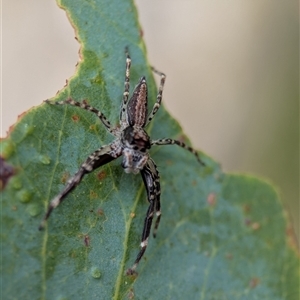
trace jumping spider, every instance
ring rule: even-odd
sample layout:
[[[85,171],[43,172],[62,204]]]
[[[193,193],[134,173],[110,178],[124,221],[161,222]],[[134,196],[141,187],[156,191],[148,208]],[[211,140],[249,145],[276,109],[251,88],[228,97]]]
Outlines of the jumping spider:
[[[166,138],[168,139],[151,140],[144,128],[150,123],[160,106],[162,99],[162,94],[166,76],[162,73],[152,68],[153,71],[160,76],[160,84],[156,101],[149,115],[147,113],[147,85],[145,77],[141,77],[138,83],[134,89],[132,97],[129,100],[130,74],[131,59],[126,47],[126,66],[123,98],[120,115],[120,125],[114,129],[101,111],[83,102],[77,102],[71,99],[52,103],[48,100],[44,101],[50,104],[61,105],[67,104],[79,107],[92,112],[97,115],[109,133],[113,135],[115,139],[112,143],[101,147],[90,155],[73,177],[69,179],[65,187],[50,203],[47,211],[39,227],[40,231],[44,228],[45,224],[51,213],[81,181],[84,175],[102,166],[123,155],[122,166],[126,173],[132,173],[136,174],[140,172],[147,192],[147,197],[150,204],[147,211],[140,244],[141,248],[132,267],[127,270],[128,275],[133,274],[147,247],[151,227],[154,213],[157,217],[154,228],[153,235],[155,237],[161,216],[160,193],[160,180],[158,171],[156,165],[149,155],[148,150],[155,145],[171,145],[175,144],[193,153],[199,162],[204,165],[196,151],[182,142],[177,140]]]

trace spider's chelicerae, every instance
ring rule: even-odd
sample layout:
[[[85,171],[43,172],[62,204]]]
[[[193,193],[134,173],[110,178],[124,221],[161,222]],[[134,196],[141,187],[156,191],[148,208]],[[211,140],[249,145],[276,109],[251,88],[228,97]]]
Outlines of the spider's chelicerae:
[[[149,115],[147,113],[147,85],[145,77],[141,77],[133,92],[132,96],[129,100],[130,76],[130,70],[131,60],[126,47],[126,66],[124,87],[123,100],[121,105],[120,120],[120,125],[114,129],[103,113],[91,106],[83,102],[79,102],[69,99],[65,101],[53,102],[46,100],[47,103],[59,105],[69,104],[90,111],[97,115],[109,133],[113,135],[115,139],[112,143],[101,147],[90,155],[73,177],[69,179],[65,187],[50,203],[47,211],[40,225],[39,230],[43,229],[46,221],[49,217],[51,213],[81,181],[84,175],[102,166],[123,155],[122,166],[126,173],[132,173],[136,174],[140,172],[147,192],[147,197],[150,204],[147,211],[141,238],[141,248],[132,267],[127,270],[127,274],[134,274],[138,264],[146,250],[154,213],[157,217],[154,228],[153,235],[155,237],[161,216],[160,193],[161,195],[159,173],[156,165],[150,156],[148,150],[155,145],[177,145],[193,153],[199,162],[204,165],[195,150],[180,141],[168,138],[155,140],[151,140],[145,130],[145,128],[153,118],[160,106],[162,99],[162,94],[166,76],[153,68],[151,69],[160,76],[160,84],[156,102]]]

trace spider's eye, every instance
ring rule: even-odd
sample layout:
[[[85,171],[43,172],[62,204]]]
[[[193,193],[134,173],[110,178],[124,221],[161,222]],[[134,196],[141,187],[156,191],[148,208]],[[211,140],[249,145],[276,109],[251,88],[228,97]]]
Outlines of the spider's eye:
[[[122,141],[126,146],[131,148],[135,150],[139,150],[143,152],[145,152],[146,149],[150,149],[151,146],[150,142],[149,137],[146,132],[142,129],[136,129],[133,127],[129,126],[124,130],[123,135]]]

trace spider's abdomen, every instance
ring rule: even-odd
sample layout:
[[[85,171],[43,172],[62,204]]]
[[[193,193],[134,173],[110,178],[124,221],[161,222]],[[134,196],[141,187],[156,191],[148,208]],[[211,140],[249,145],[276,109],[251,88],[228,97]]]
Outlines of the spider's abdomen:
[[[145,77],[142,77],[137,85],[134,90],[133,94],[128,103],[127,110],[127,120],[129,125],[131,126],[135,126],[144,127],[146,123],[147,111],[147,86]]]

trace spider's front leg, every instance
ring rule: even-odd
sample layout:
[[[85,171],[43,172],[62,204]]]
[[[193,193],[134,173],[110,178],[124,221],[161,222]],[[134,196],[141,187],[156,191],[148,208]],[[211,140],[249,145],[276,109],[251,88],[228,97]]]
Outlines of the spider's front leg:
[[[120,121],[122,124],[126,124],[126,118],[128,101],[129,97],[130,81],[130,73],[131,59],[129,54],[128,47],[125,48],[126,60],[126,67],[125,74],[124,87],[123,98],[121,108],[120,117]]]
[[[91,154],[85,162],[81,166],[77,173],[73,177],[68,180],[67,184],[64,188],[50,203],[42,221],[39,227],[39,231],[40,230],[44,229],[46,222],[54,208],[56,208],[65,198],[81,181],[84,175],[91,172],[97,168],[106,164],[110,162],[115,159],[121,155],[121,151],[117,151],[113,149],[113,143],[102,147]]]
[[[111,125],[111,124],[107,119],[103,113],[97,109],[83,102],[78,102],[70,98],[69,99],[62,101],[53,102],[49,100],[45,100],[44,102],[45,102],[52,105],[64,105],[66,104],[78,107],[85,110],[89,111],[97,115],[100,120],[105,127],[108,132],[115,136],[116,136],[114,127],[113,129]]]
[[[160,220],[161,215],[160,206],[160,191],[159,174],[157,168],[155,164],[150,157],[145,167],[141,171],[141,173],[147,193],[147,197],[150,204],[147,211],[142,234],[141,243],[141,249],[137,256],[133,266],[127,270],[126,275],[132,275],[136,273],[135,269],[138,265],[139,262],[143,256],[146,250],[148,244],[148,240],[150,233],[153,217],[156,211],[157,218],[154,229],[153,236],[155,237],[156,233]]]
[[[160,107],[161,104],[163,91],[166,78],[166,75],[163,73],[159,71],[152,67],[152,71],[157,74],[161,77],[160,83],[158,91],[156,103],[154,105],[151,112],[150,113],[147,119],[146,126],[150,123],[156,113]]]

